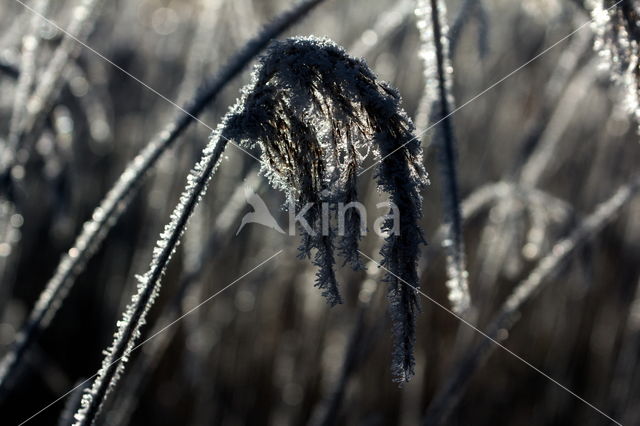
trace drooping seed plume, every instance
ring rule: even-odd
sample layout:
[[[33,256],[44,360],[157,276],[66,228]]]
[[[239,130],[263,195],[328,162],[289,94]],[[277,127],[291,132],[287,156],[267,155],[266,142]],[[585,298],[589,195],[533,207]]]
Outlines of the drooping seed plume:
[[[364,61],[349,57],[345,51],[329,40],[310,37],[291,39],[273,44],[254,71],[253,82],[245,90],[224,134],[231,138],[243,141],[249,147],[260,146],[262,153],[263,171],[275,187],[282,190],[295,201],[296,209],[309,206],[305,216],[311,229],[303,231],[300,254],[308,258],[315,249],[314,262],[318,267],[315,285],[320,288],[331,306],[342,301],[334,271],[336,246],[340,255],[355,268],[361,267],[358,250],[360,216],[354,208],[346,218],[348,232],[338,237],[334,221],[329,226],[322,221],[321,203],[349,203],[357,200],[357,173],[365,158],[370,155],[379,162],[376,176],[379,189],[388,194],[400,213],[399,225],[389,216],[382,228],[387,234],[381,252],[384,266],[391,271],[383,280],[389,283],[390,310],[396,340],[393,361],[393,371],[397,381],[407,381],[413,374],[413,348],[415,340],[415,317],[418,307],[415,291],[401,282],[418,287],[416,267],[420,244],[424,242],[418,223],[421,216],[422,199],[420,192],[428,182],[419,141],[414,136],[414,126],[402,109],[398,92],[373,74]]]

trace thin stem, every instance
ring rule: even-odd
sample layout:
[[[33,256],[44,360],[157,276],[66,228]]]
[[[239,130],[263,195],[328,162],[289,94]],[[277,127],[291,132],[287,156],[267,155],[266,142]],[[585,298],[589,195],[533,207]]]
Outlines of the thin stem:
[[[228,141],[216,132],[203,152],[203,156],[193,169],[187,180],[187,185],[178,204],[171,215],[171,221],[167,224],[156,245],[149,271],[141,278],[137,293],[132,298],[132,302],[124,313],[115,333],[114,342],[107,352],[98,375],[89,391],[85,393],[81,407],[76,414],[77,426],[86,426],[94,423],[106,399],[123,372],[127,361],[144,324],[147,316],[160,290],[161,279],[187,225],[188,219],[206,191],[207,185],[216,170]]]
[[[453,308],[457,313],[464,313],[470,307],[470,297],[468,288],[461,215],[459,199],[459,188],[456,166],[455,138],[452,120],[450,116],[453,100],[451,93],[451,66],[449,57],[445,5],[441,0],[431,0],[427,5],[427,0],[418,1],[419,27],[423,44],[422,55],[424,62],[426,80],[425,85],[425,96],[434,96],[427,92],[436,89],[438,95],[433,97],[431,121],[437,123],[435,139],[438,146],[438,164],[443,183],[442,191],[445,222],[448,226],[447,238],[443,241],[447,251],[447,268],[449,295]],[[431,33],[427,32],[430,23]],[[435,62],[431,59],[435,54]]]

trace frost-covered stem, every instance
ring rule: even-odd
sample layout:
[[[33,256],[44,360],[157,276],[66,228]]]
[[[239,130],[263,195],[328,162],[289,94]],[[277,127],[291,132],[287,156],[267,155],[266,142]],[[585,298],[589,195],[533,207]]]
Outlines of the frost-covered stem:
[[[619,84],[623,89],[624,103],[628,111],[634,114],[636,121],[640,120],[640,30],[639,21],[640,15],[636,9],[636,2],[631,0],[590,0],[592,25],[595,35],[594,48],[610,71],[611,80]]]
[[[628,203],[640,188],[640,176],[636,176],[629,184],[624,185],[616,191],[612,197],[597,206],[594,212],[585,218],[569,236],[556,243],[545,257],[541,259],[525,280],[518,284],[489,325],[486,335],[498,342],[503,342],[509,334],[504,332],[510,330],[520,318],[520,311],[523,305],[531,301],[541,290],[545,282],[564,265],[570,255],[588,239],[594,236],[608,223],[615,218],[620,209]],[[493,341],[485,338],[458,363],[455,371],[433,399],[426,413],[423,425],[439,425],[446,421],[447,416],[460,400],[473,374],[488,358],[497,346]]]
[[[19,73],[19,68],[14,64],[6,61],[5,59],[0,57],[0,73],[2,73],[13,79],[17,79],[19,77],[20,71]]]
[[[420,18],[418,24],[423,44],[421,55],[424,60],[426,81],[425,90],[433,90],[432,83],[437,87],[437,96],[433,101],[433,111],[431,115],[436,134],[434,137],[438,146],[438,161],[440,173],[444,182],[442,190],[445,222],[449,225],[448,234],[443,244],[447,251],[447,268],[449,295],[453,310],[458,313],[464,313],[470,307],[470,299],[465,258],[456,164],[455,139],[451,115],[453,99],[451,94],[452,82],[452,68],[449,60],[446,18],[446,9],[443,0],[423,0],[418,0],[417,14]],[[432,33],[428,33],[430,25]]]
[[[76,426],[92,425],[109,393],[113,389],[124,370],[125,365],[146,321],[146,317],[160,290],[161,280],[167,265],[176,249],[190,217],[206,190],[207,185],[219,163],[222,154],[228,142],[218,131],[213,134],[209,144],[205,148],[201,159],[192,170],[187,179],[187,184],[178,204],[171,215],[171,220],[165,227],[154,249],[153,258],[148,272],[139,279],[138,291],[132,298],[132,302],[127,308],[118,324],[113,343],[107,351],[100,370],[91,388],[84,394],[81,407],[76,414]]]
[[[114,186],[94,211],[91,219],[85,223],[72,248],[62,258],[53,277],[46,285],[28,319],[19,332],[11,348],[0,362],[0,399],[6,391],[8,384],[25,352],[36,337],[47,326],[63,302],[86,263],[100,246],[109,231],[121,216],[137,191],[145,174],[156,164],[161,155],[169,149],[178,138],[215,98],[226,85],[246,67],[249,63],[268,43],[306,15],[315,6],[325,0],[306,0],[280,15],[242,48],[222,69],[219,73],[204,84],[184,108],[189,114],[180,113],[173,122],[155,136],[127,167]]]
[[[185,297],[204,271],[212,252],[223,244],[229,236],[233,226],[237,225],[238,216],[242,213],[245,201],[245,185],[252,188],[261,184],[265,184],[265,180],[255,171],[248,175],[244,185],[239,185],[229,199],[224,208],[218,215],[214,222],[212,231],[204,245],[200,247],[195,260],[191,262],[183,269],[178,289],[171,302],[164,308],[155,328],[149,335],[156,337],[146,343],[127,376],[122,384],[122,389],[114,400],[108,404],[114,409],[109,411],[107,423],[116,425],[129,424],[128,420],[136,407],[142,390],[150,379],[155,369],[165,353],[179,327],[166,328],[166,324],[172,324],[182,312],[182,307]]]
[[[503,318],[495,322],[510,329],[512,320],[525,302],[529,300],[538,290],[546,278],[556,272],[571,253],[583,244],[585,240],[598,232],[615,217],[618,212],[640,189],[640,176],[636,176],[631,182],[618,189],[611,198],[597,206],[594,212],[583,220],[579,226],[566,238],[555,244],[548,255],[541,260],[527,278],[516,287],[504,304],[500,315]]]

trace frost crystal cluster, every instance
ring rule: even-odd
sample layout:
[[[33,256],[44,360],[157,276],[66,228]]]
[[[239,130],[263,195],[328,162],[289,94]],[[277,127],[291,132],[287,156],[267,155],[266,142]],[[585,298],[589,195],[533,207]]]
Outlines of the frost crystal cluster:
[[[360,236],[360,218],[357,208],[348,209],[344,236],[336,237],[335,220],[329,225],[322,220],[322,203],[334,205],[356,201],[358,169],[369,154],[378,162],[376,177],[379,189],[387,193],[400,212],[399,224],[394,224],[391,217],[384,222],[383,229],[387,234],[381,252],[383,259],[382,264],[388,271],[384,280],[390,284],[389,296],[396,342],[394,352],[393,369],[397,381],[407,381],[413,373],[413,348],[415,340],[415,315],[418,309],[416,290],[418,283],[416,264],[420,246],[424,241],[418,223],[421,216],[422,197],[419,192],[429,183],[422,162],[420,142],[414,136],[414,126],[402,109],[398,92],[377,78],[363,61],[348,56],[345,51],[329,40],[310,37],[290,39],[273,43],[254,71],[252,83],[245,89],[225,132],[226,137],[244,142],[249,148],[259,144],[262,154],[263,170],[274,186],[293,198],[297,207],[314,204],[304,215],[312,229],[302,229],[303,241],[300,247],[301,256],[310,257],[315,249],[314,263],[319,267],[315,281],[331,305],[342,302],[334,271],[335,258],[334,249],[354,268],[362,267],[357,248]]]
[[[640,120],[640,101],[639,97],[640,85],[639,52],[640,32],[638,8],[638,2],[634,0],[624,0],[617,2],[613,0],[592,0],[592,25],[595,35],[594,47],[603,60],[605,66],[609,69],[612,80],[624,87],[625,97],[625,104],[629,111],[634,113],[636,120]]]

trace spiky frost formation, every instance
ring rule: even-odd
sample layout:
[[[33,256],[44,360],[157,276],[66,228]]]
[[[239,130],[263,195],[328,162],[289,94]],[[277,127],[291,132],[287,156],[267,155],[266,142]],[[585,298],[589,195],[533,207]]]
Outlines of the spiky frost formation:
[[[422,199],[419,191],[429,182],[422,163],[422,152],[419,141],[414,138],[414,126],[402,109],[398,92],[377,78],[362,60],[349,57],[344,50],[329,40],[307,37],[273,43],[255,69],[252,82],[245,90],[225,134],[235,140],[242,140],[250,148],[257,143],[262,150],[263,170],[274,186],[293,198],[298,208],[314,203],[305,216],[313,232],[304,232],[300,253],[308,257],[315,248],[314,262],[319,268],[315,282],[332,305],[341,301],[333,268],[335,224],[323,222],[320,202],[348,203],[357,199],[356,185],[358,168],[370,153],[380,162],[376,176],[379,188],[387,193],[400,212],[399,226],[389,217],[383,227],[388,233],[381,251],[384,266],[391,271],[384,279],[389,283],[390,308],[396,342],[393,359],[393,371],[397,381],[407,381],[413,375],[415,331],[415,317],[418,307],[415,291],[401,282],[400,278],[416,288],[418,284],[416,265],[420,244],[424,242],[418,223],[421,216]],[[357,254],[360,218],[354,208],[353,213],[346,218],[350,231],[336,241],[340,253],[352,266],[360,267],[360,260]]]
[[[416,15],[421,41],[420,57],[423,61],[425,84],[425,92],[421,101],[422,108],[429,107],[421,114],[429,114],[435,132],[433,139],[438,149],[438,163],[444,184],[443,195],[444,218],[448,229],[443,245],[447,253],[447,286],[449,290],[448,296],[454,311],[459,314],[466,312],[471,304],[470,299],[462,230],[462,223],[456,167],[455,137],[451,119],[454,103],[452,92],[453,70],[450,59],[446,6],[444,0],[417,0]]]
[[[640,75],[639,60],[640,26],[639,3],[634,0],[623,0],[617,4],[615,0],[591,0],[592,12],[592,27],[595,34],[594,48],[603,60],[603,65],[608,68],[612,80],[622,86],[624,90],[624,104],[640,123]]]

